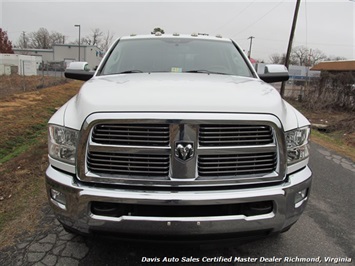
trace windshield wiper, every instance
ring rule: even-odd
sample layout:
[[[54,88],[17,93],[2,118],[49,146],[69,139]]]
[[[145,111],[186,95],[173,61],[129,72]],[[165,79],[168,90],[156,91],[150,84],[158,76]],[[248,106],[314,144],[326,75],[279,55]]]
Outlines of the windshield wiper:
[[[207,70],[190,70],[188,71],[184,71],[184,73],[200,73],[213,74],[228,75],[230,74],[220,72],[216,72]]]
[[[116,73],[111,73],[114,74],[123,74],[138,73],[143,73],[143,71],[139,70],[126,70],[128,71],[124,71]]]

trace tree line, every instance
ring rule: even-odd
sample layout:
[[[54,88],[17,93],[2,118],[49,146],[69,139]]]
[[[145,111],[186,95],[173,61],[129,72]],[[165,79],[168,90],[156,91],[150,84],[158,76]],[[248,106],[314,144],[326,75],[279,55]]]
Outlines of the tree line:
[[[304,46],[297,46],[293,48],[292,49],[290,56],[290,65],[309,66],[309,67],[317,64],[322,61],[333,61],[344,60],[347,58],[341,57],[330,57],[328,56],[320,50],[318,49],[310,49]],[[269,57],[270,63],[277,64],[285,64],[286,53],[281,54],[275,53]]]
[[[30,48],[35,49],[48,49],[52,48],[56,44],[78,44],[79,40],[77,39],[71,42],[67,42],[66,36],[60,32],[54,31],[49,32],[47,29],[42,27],[35,31],[27,33],[23,32],[14,47],[26,49]],[[85,36],[80,39],[80,44],[85,45],[93,45],[99,47],[102,51],[107,51],[111,43],[113,38],[113,34],[109,31],[105,33],[98,28],[96,28],[91,30],[91,33]]]

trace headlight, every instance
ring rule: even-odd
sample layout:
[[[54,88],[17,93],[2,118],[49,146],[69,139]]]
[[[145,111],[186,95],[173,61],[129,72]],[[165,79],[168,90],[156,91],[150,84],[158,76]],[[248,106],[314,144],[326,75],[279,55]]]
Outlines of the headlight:
[[[309,126],[297,129],[286,132],[287,157],[287,163],[290,165],[305,159],[308,158],[309,154],[309,147],[308,147],[310,131],[310,127]]]
[[[67,163],[74,164],[75,162],[76,150],[78,138],[78,131],[71,129],[55,125],[49,125],[48,142],[49,155],[54,158]]]

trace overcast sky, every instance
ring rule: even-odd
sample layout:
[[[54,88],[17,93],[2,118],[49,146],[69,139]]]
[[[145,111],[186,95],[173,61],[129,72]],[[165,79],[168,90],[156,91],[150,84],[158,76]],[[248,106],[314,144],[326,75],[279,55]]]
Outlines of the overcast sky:
[[[0,27],[7,31],[11,41],[16,44],[23,31],[27,33],[38,30],[41,26],[51,31],[57,31],[65,35],[68,42],[73,41],[78,38],[78,29],[73,26],[80,23],[82,36],[88,35],[95,28],[100,28],[104,33],[108,30],[113,33],[115,38],[133,33],[140,34],[149,34],[156,26],[164,29],[166,33],[207,33],[211,35],[221,34],[236,41],[244,50],[249,51],[249,36],[254,36],[252,50],[252,58],[268,60],[272,53],[286,53],[295,6],[296,0],[285,0],[263,1],[259,0],[241,1],[236,0],[232,1],[125,1],[32,1],[0,0]],[[312,49],[319,49],[329,56],[340,56],[350,59],[355,59],[355,1],[345,0],[302,0],[300,8],[294,42],[294,46],[304,45]]]

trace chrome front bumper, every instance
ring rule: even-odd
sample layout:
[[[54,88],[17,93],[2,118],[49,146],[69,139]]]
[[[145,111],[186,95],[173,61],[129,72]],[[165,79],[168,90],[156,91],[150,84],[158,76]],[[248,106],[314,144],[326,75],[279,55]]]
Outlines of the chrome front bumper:
[[[287,182],[273,186],[235,189],[230,190],[218,188],[206,191],[158,191],[127,188],[125,189],[95,187],[76,182],[73,176],[59,171],[49,166],[46,173],[47,192],[50,204],[54,211],[59,221],[67,227],[82,233],[89,233],[96,231],[114,232],[120,234],[152,235],[161,236],[179,236],[190,235],[190,236],[239,233],[266,230],[271,233],[279,232],[296,222],[303,211],[308,200],[312,177],[312,173],[308,167],[288,176]],[[259,202],[262,201],[273,201],[273,210],[269,213],[251,216],[239,215],[190,217],[165,217],[135,216],[126,215],[119,217],[113,217],[96,215],[91,212],[90,206],[91,202],[104,202],[113,203],[167,206],[202,205],[213,205],[245,203]],[[63,193],[65,200],[65,205],[54,200],[50,189]],[[308,188],[308,194],[302,201],[295,204],[295,197],[298,192]]]

